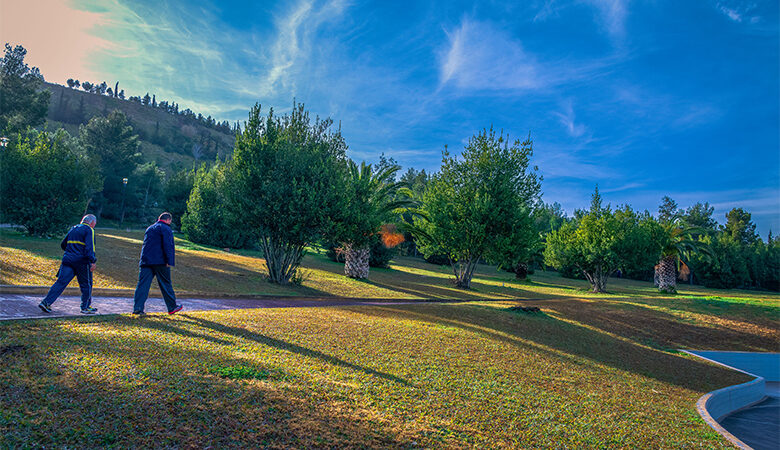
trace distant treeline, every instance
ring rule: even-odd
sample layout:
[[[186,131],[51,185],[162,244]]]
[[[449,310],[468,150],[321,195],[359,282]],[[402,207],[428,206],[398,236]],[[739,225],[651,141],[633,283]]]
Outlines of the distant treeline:
[[[174,115],[178,115],[187,118],[200,124],[205,127],[211,128],[224,133],[233,133],[238,131],[240,126],[238,122],[232,125],[226,120],[219,122],[210,115],[205,117],[200,113],[195,113],[189,108],[180,111],[178,103],[172,102],[165,100],[158,102],[154,93],[151,97],[148,92],[143,96],[129,96],[127,100],[164,111]],[[99,84],[87,81],[81,82],[77,79],[69,78],[66,83],[69,88],[76,89],[82,88],[85,92],[99,95],[103,95],[124,100],[125,96],[124,89],[120,90],[118,80],[112,88],[104,81]]]

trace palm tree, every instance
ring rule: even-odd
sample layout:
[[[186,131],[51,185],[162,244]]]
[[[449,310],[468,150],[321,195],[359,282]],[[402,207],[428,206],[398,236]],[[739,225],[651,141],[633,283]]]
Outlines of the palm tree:
[[[360,166],[349,160],[348,180],[349,192],[344,194],[350,195],[350,210],[345,212],[345,216],[340,233],[343,244],[342,250],[345,256],[345,275],[352,278],[367,278],[369,271],[370,241],[372,236],[379,232],[382,226],[392,221],[409,207],[415,204],[411,199],[411,194],[402,182],[395,181],[396,174],[401,167],[393,164],[375,167],[362,161]]]
[[[666,293],[676,293],[677,271],[684,258],[690,260],[691,253],[700,252],[712,258],[712,252],[707,244],[695,237],[704,233],[704,229],[685,225],[678,214],[666,221],[660,223],[661,258],[656,270],[659,291]]]

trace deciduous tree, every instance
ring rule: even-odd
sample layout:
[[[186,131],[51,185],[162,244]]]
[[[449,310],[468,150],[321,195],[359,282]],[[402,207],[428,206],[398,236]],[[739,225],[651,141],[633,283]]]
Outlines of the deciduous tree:
[[[498,134],[490,127],[469,138],[461,159],[444,150],[441,172],[433,176],[425,192],[421,216],[415,220],[416,236],[420,241],[420,248],[426,256],[438,254],[446,256],[450,263],[458,287],[469,288],[475,268],[482,258],[500,263],[513,258],[521,258],[537,237],[530,215],[534,204],[538,201],[540,185],[536,170],[529,165],[533,150],[530,138],[522,142],[516,140],[511,143],[502,133]]]
[[[267,117],[261,118],[259,104],[253,107],[243,132],[237,137],[229,174],[231,206],[244,225],[256,233],[268,267],[270,281],[281,284],[287,284],[296,279],[305,248],[333,231],[335,218],[343,207],[344,184],[346,165],[346,144],[340,133],[331,131],[332,120],[312,120],[302,104],[295,104],[288,115],[277,117],[271,109]]]

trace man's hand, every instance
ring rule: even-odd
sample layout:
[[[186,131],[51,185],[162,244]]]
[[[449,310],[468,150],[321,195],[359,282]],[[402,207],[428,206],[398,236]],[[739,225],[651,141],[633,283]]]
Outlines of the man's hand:
[[[170,268],[171,266],[172,265],[166,264],[166,267]]]
[[[96,267],[96,263],[91,263],[90,266],[90,271],[94,271]]]

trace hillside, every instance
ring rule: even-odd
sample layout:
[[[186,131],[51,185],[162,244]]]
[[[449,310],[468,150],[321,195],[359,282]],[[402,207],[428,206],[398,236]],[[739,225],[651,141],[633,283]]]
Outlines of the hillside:
[[[64,128],[73,135],[78,134],[78,126],[87,122],[96,115],[105,115],[116,109],[124,113],[130,121],[141,142],[141,148],[145,161],[153,161],[162,167],[186,167],[197,161],[214,161],[217,157],[223,158],[232,152],[235,138],[233,134],[225,132],[222,128],[205,126],[200,120],[180,114],[172,114],[162,109],[132,101],[83,91],[52,83],[44,83],[46,89],[51,90],[51,98],[47,117],[49,129]]]

